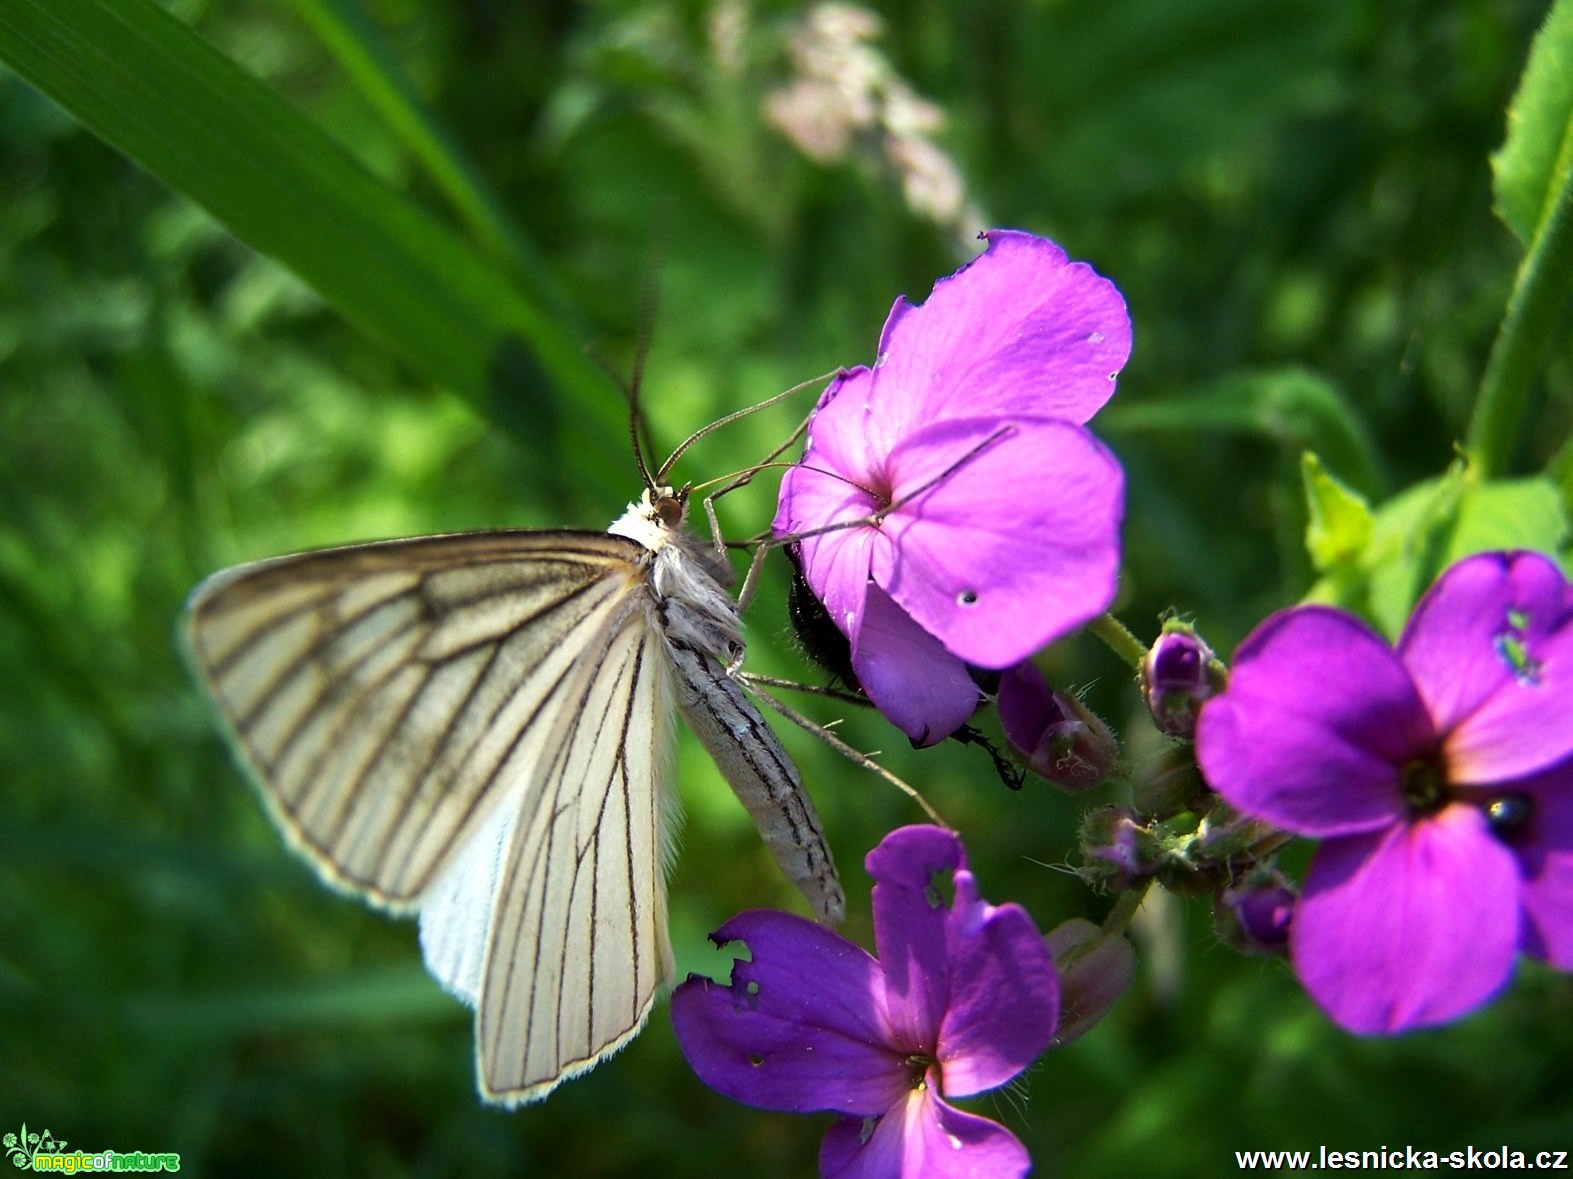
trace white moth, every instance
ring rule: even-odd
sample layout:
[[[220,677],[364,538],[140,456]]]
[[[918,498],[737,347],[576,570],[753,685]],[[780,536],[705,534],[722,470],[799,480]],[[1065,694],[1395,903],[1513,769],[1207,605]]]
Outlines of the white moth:
[[[845,902],[817,816],[784,749],[732,677],[743,656],[738,604],[725,592],[733,573],[724,557],[684,531],[688,491],[653,485],[607,531],[498,531],[366,544],[265,560],[216,574],[192,592],[189,641],[196,664],[277,825],[326,882],[391,912],[417,912],[426,965],[445,987],[474,1007],[478,1086],[485,1100],[507,1105],[533,1101],[612,1054],[636,1035],[673,970],[662,874],[670,851],[671,714],[674,701],[752,816],[775,858],[824,923],[839,923]]]

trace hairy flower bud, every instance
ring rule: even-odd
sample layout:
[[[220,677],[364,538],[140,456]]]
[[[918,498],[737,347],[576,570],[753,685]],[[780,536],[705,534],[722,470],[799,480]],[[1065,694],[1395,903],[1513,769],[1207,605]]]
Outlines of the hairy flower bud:
[[[1278,955],[1286,952],[1296,893],[1290,881],[1276,869],[1262,868],[1217,894],[1215,909],[1215,927],[1222,941],[1243,953],[1257,955]]]
[[[1079,874],[1089,883],[1116,891],[1128,890],[1146,881],[1157,871],[1163,857],[1155,833],[1125,807],[1109,806],[1090,811],[1084,818],[1079,841],[1084,864]]]
[[[1197,717],[1204,702],[1224,688],[1226,671],[1209,646],[1189,624],[1170,619],[1142,662],[1140,673],[1141,689],[1156,726],[1167,735],[1188,740],[1194,736]]]
[[[1051,689],[1036,665],[1026,661],[1007,670],[1001,676],[997,699],[1000,721],[1011,750],[1025,766],[1067,792],[1076,793],[1102,782],[1118,761],[1118,743],[1105,723],[1074,697]]]
[[[1055,927],[1045,937],[1060,977],[1061,993],[1060,1023],[1051,1046],[1061,1047],[1088,1031],[1103,1018],[1134,981],[1136,966],[1135,952],[1124,934],[1109,932],[1085,918],[1072,918]]]

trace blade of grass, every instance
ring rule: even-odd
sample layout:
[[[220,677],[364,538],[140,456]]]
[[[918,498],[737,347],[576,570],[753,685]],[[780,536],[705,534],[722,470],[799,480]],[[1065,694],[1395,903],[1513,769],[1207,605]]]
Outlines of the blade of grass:
[[[0,0],[0,58],[115,148],[207,209],[239,237],[296,272],[348,318],[382,341],[427,378],[460,391],[503,420],[516,419],[520,434],[545,453],[595,453],[625,430],[625,412],[614,384],[584,352],[583,340],[548,307],[430,214],[371,176],[302,114],[150,0]],[[603,463],[573,463],[565,474],[583,493],[611,494]]]
[[[362,94],[425,169],[478,242],[491,253],[505,262],[549,298],[554,297],[546,264],[519,231],[471,159],[425,103],[375,25],[354,0],[295,0],[296,9]]]

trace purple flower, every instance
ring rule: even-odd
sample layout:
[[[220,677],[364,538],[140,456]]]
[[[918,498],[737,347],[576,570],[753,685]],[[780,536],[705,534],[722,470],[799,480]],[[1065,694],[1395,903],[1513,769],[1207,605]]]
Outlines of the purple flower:
[[[1392,1032],[1449,1021],[1482,1004],[1506,983],[1518,950],[1573,970],[1573,590],[1555,564],[1537,553],[1485,553],[1452,565],[1419,602],[1395,650],[1358,620],[1337,610],[1308,605],[1266,619],[1240,647],[1226,691],[1203,706],[1197,734],[1198,762],[1214,788],[1239,810],[1290,831],[1320,839],[1290,926],[1290,952],[1298,975],[1312,997],[1342,1026],[1361,1033]]]
[[[703,1081],[732,1099],[764,1109],[842,1114],[823,1140],[819,1166],[824,1177],[1013,1176],[1025,1174],[1031,1164],[1023,1145],[1001,1125],[951,1106],[944,1098],[971,1095],[1009,1082],[1048,1046],[1056,1029],[1060,988],[1048,947],[1021,906],[993,906],[980,899],[958,836],[939,827],[914,826],[893,831],[868,857],[878,959],[836,934],[794,914],[757,910],[736,916],[712,936],[716,942],[746,941],[752,960],[734,962],[730,986],[695,975],[673,992],[672,1017],[682,1051]]]
[[[1115,458],[1082,426],[1110,397],[1130,349],[1130,321],[1117,288],[1043,238],[996,229],[982,255],[936,286],[922,306],[898,298],[884,328],[875,365],[844,370],[819,399],[802,461],[784,476],[774,529],[779,536],[867,520],[801,540],[803,575],[850,643],[856,677],[872,701],[918,745],[939,742],[966,721],[979,697],[966,665],[998,670],[1016,664],[1106,609],[1116,590],[1123,475]]]

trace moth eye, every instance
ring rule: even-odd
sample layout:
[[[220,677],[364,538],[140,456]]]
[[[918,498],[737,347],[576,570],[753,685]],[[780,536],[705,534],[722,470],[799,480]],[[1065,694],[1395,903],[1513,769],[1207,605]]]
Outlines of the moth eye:
[[[664,526],[675,528],[682,524],[685,516],[685,503],[682,497],[672,494],[663,494],[654,501],[653,508],[655,515]]]

